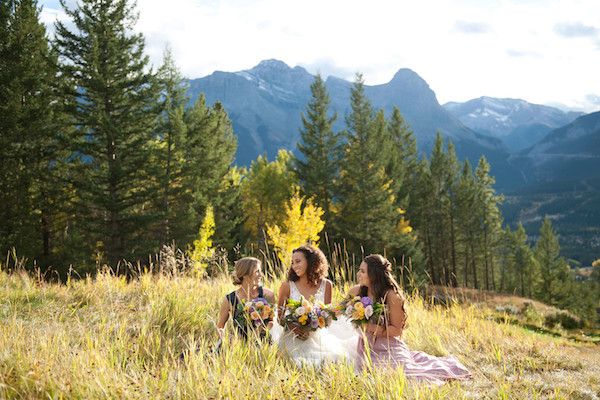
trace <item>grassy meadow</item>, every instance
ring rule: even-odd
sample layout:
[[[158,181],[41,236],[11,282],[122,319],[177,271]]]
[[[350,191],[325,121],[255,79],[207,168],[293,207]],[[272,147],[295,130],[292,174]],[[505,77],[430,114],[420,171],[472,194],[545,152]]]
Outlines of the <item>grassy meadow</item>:
[[[406,380],[399,370],[356,373],[348,364],[328,365],[321,369],[299,368],[277,352],[276,346],[253,344],[247,347],[229,334],[221,353],[210,352],[216,340],[215,321],[219,302],[233,287],[226,276],[204,280],[181,274],[142,274],[129,281],[106,270],[93,278],[70,280],[65,284],[49,283],[23,271],[10,272],[0,271],[0,399],[118,398],[137,399],[221,398],[242,399],[382,399],[401,398],[415,399],[460,398],[541,399],[600,399],[600,346],[590,341],[576,340],[567,335],[540,333],[498,317],[497,311],[480,303],[468,302],[436,307],[415,294],[408,296],[409,322],[403,337],[411,348],[437,355],[454,354],[473,372],[473,380],[432,387]],[[266,286],[277,289],[280,279],[267,281]],[[336,288],[334,300],[340,299],[345,288]],[[179,356],[185,351],[190,353],[182,361]]]

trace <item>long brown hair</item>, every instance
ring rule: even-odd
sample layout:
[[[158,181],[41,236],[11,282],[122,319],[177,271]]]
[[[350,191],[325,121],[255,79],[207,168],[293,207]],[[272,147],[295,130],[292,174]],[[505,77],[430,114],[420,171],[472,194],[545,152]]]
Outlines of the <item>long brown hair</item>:
[[[371,289],[373,293],[375,302],[384,302],[386,293],[390,290],[397,292],[404,302],[404,297],[400,288],[393,276],[392,266],[389,260],[379,254],[372,254],[365,257],[363,260],[367,265],[367,272],[371,285]],[[361,292],[366,293],[367,289],[366,287],[361,287]]]
[[[302,252],[307,261],[307,268],[306,273],[308,282],[313,286],[317,286],[321,280],[321,279],[326,277],[328,273],[328,262],[323,252],[319,249],[311,245],[303,245],[293,250],[292,254],[298,252]],[[295,272],[292,267],[289,268],[287,280],[294,282],[299,281],[299,277]]]
[[[405,298],[401,289],[393,276],[392,266],[389,260],[379,254],[372,254],[365,257],[363,261],[367,264],[367,272],[374,298],[373,301],[385,304],[386,294],[391,290],[398,294],[401,298],[404,317],[401,325],[404,329],[408,317],[405,306]],[[367,296],[368,288],[361,285],[360,296]],[[383,318],[387,326],[388,321],[388,317],[384,314]]]

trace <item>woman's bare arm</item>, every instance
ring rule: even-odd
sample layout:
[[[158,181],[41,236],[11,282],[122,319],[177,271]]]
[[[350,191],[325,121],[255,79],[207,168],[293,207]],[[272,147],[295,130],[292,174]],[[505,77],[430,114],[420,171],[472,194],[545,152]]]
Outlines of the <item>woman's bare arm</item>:
[[[224,298],[222,302],[220,307],[218,320],[217,325],[219,336],[223,337],[222,336],[225,325],[229,317],[230,309],[230,304],[227,298]]]
[[[290,292],[290,287],[288,281],[283,281],[279,289],[278,300],[277,306],[278,304],[278,320],[281,322],[283,318],[284,309],[288,298],[289,298]]]
[[[366,326],[367,331],[377,336],[398,337],[402,335],[405,319],[404,306],[403,308],[404,301],[398,293],[389,290],[386,300],[386,305],[388,306],[387,323],[385,327],[371,323]]]

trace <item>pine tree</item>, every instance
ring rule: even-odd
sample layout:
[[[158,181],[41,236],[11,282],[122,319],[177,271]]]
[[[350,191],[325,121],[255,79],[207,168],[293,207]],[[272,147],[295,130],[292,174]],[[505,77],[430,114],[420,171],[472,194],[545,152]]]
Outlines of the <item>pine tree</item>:
[[[186,94],[187,87],[179,71],[175,65],[170,49],[166,48],[162,63],[157,75],[160,92],[160,114],[156,134],[156,147],[157,159],[154,165],[157,169],[156,174],[160,188],[160,196],[156,196],[160,203],[158,207],[160,217],[159,222],[159,239],[162,244],[167,244],[173,241],[181,243],[186,237],[184,221],[192,219],[193,215],[189,211],[189,204],[185,195],[184,174],[186,162],[185,156],[187,127],[184,119],[185,107],[188,101]]]
[[[391,141],[391,148],[390,163],[388,169],[388,173],[393,180],[398,206],[404,208],[409,208],[410,195],[413,191],[418,161],[416,142],[413,132],[405,121],[398,108],[394,107],[391,117],[388,123],[388,130]]]
[[[434,239],[435,224],[432,220],[432,212],[434,205],[434,185],[432,179],[429,162],[425,154],[417,164],[414,190],[411,194],[411,198],[409,211],[412,215],[412,219],[417,235],[422,243],[425,262],[423,270],[428,277],[429,281],[435,284],[440,284],[439,274],[434,255],[435,237]]]
[[[57,161],[62,157],[58,129],[61,116],[56,106],[58,102],[53,86],[56,79],[55,56],[51,51],[47,41],[45,27],[39,20],[40,12],[36,0],[9,0],[0,3],[0,201],[2,205],[0,212],[0,254],[5,254],[13,245],[19,254],[47,265],[54,261],[52,257],[57,250],[54,235],[59,231],[57,217],[62,189]]]
[[[459,175],[459,165],[456,154],[454,145],[450,140],[447,145],[447,150],[445,162],[446,166],[446,178],[445,185],[447,194],[446,199],[446,205],[449,229],[449,258],[450,262],[449,271],[449,278],[447,283],[454,287],[458,287],[458,270],[457,265],[458,261],[457,257],[458,245],[457,221],[458,215],[457,202]]]
[[[234,159],[237,145],[237,141],[232,128],[231,122],[221,104],[217,102],[211,107],[206,106],[205,96],[201,95],[195,103],[186,113],[185,118],[187,129],[184,177],[184,185],[187,189],[191,208],[195,212],[195,217],[189,218],[194,227],[191,232],[195,231],[207,205],[218,203],[217,194],[228,171]],[[180,220],[180,224],[186,222]]]
[[[479,161],[475,174],[476,178],[477,197],[476,208],[481,245],[484,261],[484,281],[486,290],[495,290],[495,255],[498,241],[501,236],[501,215],[499,209],[499,205],[503,200],[503,196],[496,195],[493,185],[496,181],[489,173],[491,167],[483,155]]]
[[[539,286],[540,280],[540,275],[539,266],[535,258],[533,251],[527,242],[527,235],[523,226],[520,222],[514,234],[514,256],[513,260],[517,277],[517,286],[521,296],[534,297],[536,290]]]
[[[464,160],[462,171],[458,183],[456,191],[456,215],[458,235],[457,241],[458,241],[459,252],[463,259],[457,263],[462,266],[463,285],[469,287],[479,288],[479,282],[477,272],[477,259],[478,249],[476,241],[477,233],[477,219],[474,212],[477,199],[476,183],[471,166],[468,160]]]
[[[392,185],[392,181],[386,173],[389,157],[385,150],[381,148],[382,140],[389,137],[385,120],[381,121],[382,112],[376,119],[371,105],[364,93],[364,84],[361,75],[357,75],[351,94],[351,112],[346,121],[348,129],[346,133],[347,141],[344,151],[338,188],[339,210],[337,217],[337,225],[340,235],[349,239],[355,251],[359,252],[362,246],[366,252],[382,251],[393,244],[401,214],[397,207]]]
[[[157,87],[152,72],[148,70],[148,57],[144,55],[144,37],[131,31],[136,19],[133,7],[125,0],[82,0],[75,9],[71,9],[61,0],[65,12],[74,23],[73,31],[60,21],[56,23],[56,45],[60,55],[60,73],[71,81],[65,94],[68,101],[68,110],[73,120],[71,143],[74,169],[71,173],[77,194],[78,211],[86,242],[92,244],[97,243],[96,251],[105,252],[107,261],[113,265],[123,258],[135,259],[157,250],[157,243],[150,240],[148,228],[156,216],[152,214],[151,197],[156,195],[155,179],[148,164],[152,154],[151,145],[156,124]]]
[[[560,245],[550,219],[545,217],[541,227],[539,237],[535,246],[535,257],[540,267],[541,277],[541,283],[538,294],[539,298],[548,303],[558,305],[559,301],[559,293],[563,284],[560,279],[564,274],[565,264],[564,260],[560,258]]]
[[[332,126],[337,117],[336,113],[329,117],[329,108],[330,100],[324,82],[318,74],[311,86],[312,97],[306,108],[306,115],[302,115],[303,130],[301,128],[301,140],[298,144],[298,149],[303,157],[295,159],[295,168],[304,194],[314,199],[315,204],[324,210],[324,218],[327,224],[331,222],[331,212],[334,194],[334,186],[337,179],[340,156],[339,134],[333,132]]]
[[[429,211],[432,225],[433,253],[431,254],[434,264],[441,267],[439,283],[446,285],[453,283],[452,275],[456,269],[456,258],[454,244],[454,219],[453,200],[451,192],[456,174],[457,164],[453,146],[449,144],[451,152],[446,153],[443,148],[443,140],[439,132],[435,140],[430,162],[430,170],[433,189],[432,205]]]
[[[247,240],[243,227],[246,218],[243,211],[242,204],[241,182],[247,172],[244,168],[240,168],[233,166],[227,173],[223,179],[217,193],[214,208],[215,220],[219,222],[215,229],[214,241],[216,245],[227,250],[230,259],[239,258],[240,254],[239,252],[240,248]]]

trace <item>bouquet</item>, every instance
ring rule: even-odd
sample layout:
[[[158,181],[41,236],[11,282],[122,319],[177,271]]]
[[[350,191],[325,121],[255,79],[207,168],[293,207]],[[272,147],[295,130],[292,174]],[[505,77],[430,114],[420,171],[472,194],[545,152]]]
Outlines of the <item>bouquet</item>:
[[[330,325],[332,320],[336,319],[336,315],[333,309],[329,306],[327,306],[321,302],[312,303],[304,298],[302,297],[300,301],[288,299],[286,303],[286,308],[284,313],[283,324],[286,328],[296,327],[306,332],[316,331],[317,329],[326,327]]]
[[[367,296],[362,297],[358,296],[350,296],[345,299],[342,302],[336,309],[338,314],[342,314],[349,318],[356,327],[361,327],[367,323],[382,324],[384,319],[385,307],[382,303],[375,303]]]
[[[250,326],[257,327],[261,326],[265,327],[267,323],[273,320],[274,316],[274,309],[269,303],[266,299],[259,297],[254,299],[245,301],[243,303],[244,314]]]

